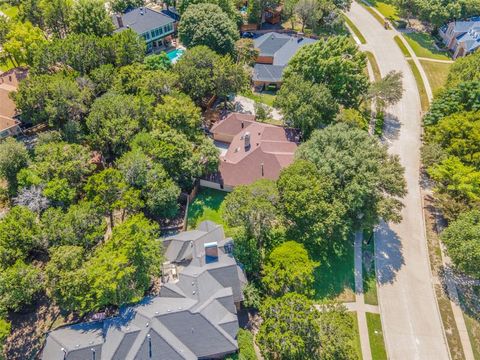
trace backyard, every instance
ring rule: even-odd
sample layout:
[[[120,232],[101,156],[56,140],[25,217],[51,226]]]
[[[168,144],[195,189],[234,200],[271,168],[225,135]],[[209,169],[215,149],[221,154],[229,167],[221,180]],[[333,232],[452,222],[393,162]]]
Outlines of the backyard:
[[[189,230],[196,228],[199,223],[206,220],[210,220],[214,222],[225,226],[221,214],[220,207],[225,197],[229,193],[221,191],[202,187],[199,191],[193,202],[189,205],[187,221]]]

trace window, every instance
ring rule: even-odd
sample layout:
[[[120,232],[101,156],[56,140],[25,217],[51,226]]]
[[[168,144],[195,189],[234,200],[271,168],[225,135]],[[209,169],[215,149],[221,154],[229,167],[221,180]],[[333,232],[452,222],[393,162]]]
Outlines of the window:
[[[172,31],[172,24],[168,24],[164,26],[164,29],[166,33]]]
[[[155,36],[155,30],[152,30],[150,33],[152,38],[156,37]]]

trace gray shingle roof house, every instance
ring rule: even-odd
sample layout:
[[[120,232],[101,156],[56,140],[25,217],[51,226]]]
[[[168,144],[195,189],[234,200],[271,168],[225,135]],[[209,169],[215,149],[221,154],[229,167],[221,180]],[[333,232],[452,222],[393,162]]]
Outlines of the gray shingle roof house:
[[[291,35],[272,32],[269,32],[253,40],[255,48],[259,50],[259,55],[257,58],[253,73],[253,82],[256,87],[272,84],[280,85],[284,68],[299,49],[305,45],[312,44],[317,40],[308,38],[292,36]]]
[[[465,56],[480,49],[480,17],[476,17],[465,21],[455,21],[445,25],[439,29],[439,34],[442,38],[445,44],[453,53],[453,57],[454,59]]]
[[[174,24],[176,20],[169,16],[161,12],[156,11],[147,7],[141,7],[132,10],[124,14],[116,14],[112,19],[117,32],[131,29],[144,38],[147,45],[147,51],[151,51],[154,48],[163,46],[166,38],[173,34],[175,30]]]
[[[236,312],[238,303],[243,300],[242,289],[246,282],[245,276],[231,254],[233,240],[224,236],[223,228],[213,222],[205,221],[200,224],[197,230],[184,232],[164,239],[166,257],[170,262],[170,271],[164,275],[168,281],[161,288],[159,296],[146,298],[133,306],[123,308],[118,316],[101,321],[76,324],[60,328],[49,333],[42,355],[43,360],[131,360],[163,359],[174,360],[219,359],[238,350],[236,338],[239,326]]]

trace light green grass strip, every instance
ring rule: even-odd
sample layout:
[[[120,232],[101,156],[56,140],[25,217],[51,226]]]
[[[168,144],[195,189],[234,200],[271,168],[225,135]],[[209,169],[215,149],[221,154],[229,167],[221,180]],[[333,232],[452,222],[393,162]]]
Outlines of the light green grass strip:
[[[411,55],[409,51],[406,47],[402,40],[401,39],[397,34],[394,38],[395,41],[406,58],[407,57],[411,57]]]
[[[384,341],[382,328],[380,314],[366,313],[367,322],[370,344],[372,356],[372,359],[377,360],[387,360],[387,356]]]
[[[353,32],[362,44],[366,44],[366,40],[362,34],[353,22],[345,15],[343,15],[344,18],[349,27]]]
[[[369,62],[370,62],[374,76],[374,80],[377,81],[381,79],[381,73],[377,62],[375,57],[373,53],[369,51],[365,51],[366,54]]]
[[[412,59],[407,60],[411,68],[416,81],[420,97],[422,111],[425,112],[428,110],[429,106],[429,100],[426,92],[425,85],[422,78],[418,68],[415,63]]]

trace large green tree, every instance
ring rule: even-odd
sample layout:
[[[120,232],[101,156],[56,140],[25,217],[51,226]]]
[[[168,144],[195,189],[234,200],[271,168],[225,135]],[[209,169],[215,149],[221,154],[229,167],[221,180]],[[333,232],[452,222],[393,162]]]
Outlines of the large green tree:
[[[71,22],[70,26],[72,31],[76,33],[82,33],[92,35],[101,36],[110,35],[112,32],[114,27],[111,19],[106,11],[104,2],[100,0],[79,0],[74,4],[71,17]]]
[[[192,4],[187,9],[183,15],[178,28],[180,40],[188,47],[192,47],[200,45],[204,45],[221,54],[233,54],[235,42],[239,38],[235,22],[230,19],[227,14],[223,12],[219,6],[214,4]]]
[[[0,221],[0,269],[13,264],[18,260],[25,260],[31,252],[41,247],[38,240],[39,230],[36,215],[26,207],[20,206],[14,206]]]
[[[23,306],[31,304],[33,302],[34,298],[44,287],[41,270],[31,265],[26,264],[21,260],[17,260],[13,265],[0,271],[0,312],[8,310],[19,311]]]
[[[111,3],[112,9],[114,12],[123,13],[136,8],[141,7],[145,5],[145,1],[143,0],[113,0]]]
[[[447,82],[448,87],[456,86],[462,82],[473,81],[480,81],[480,75],[478,70],[480,67],[480,52],[475,52],[468,56],[458,59],[450,66]]]
[[[284,71],[284,80],[295,74],[303,78],[308,81],[319,84],[324,84],[330,91],[334,99],[346,107],[355,107],[359,105],[362,97],[367,91],[369,86],[369,82],[364,70],[366,65],[366,61],[365,54],[359,51],[356,46],[346,37],[338,36],[334,36],[326,39],[322,39],[313,44],[302,47],[291,60]]]
[[[17,189],[17,173],[23,168],[27,166],[29,158],[28,152],[24,144],[12,138],[8,138],[0,143],[0,178],[1,178],[7,181],[8,185],[9,194],[14,195]]]
[[[406,184],[403,176],[404,171],[397,156],[389,155],[385,146],[381,145],[377,140],[361,129],[340,123],[328,127],[321,131],[314,132],[309,140],[298,148],[296,158],[307,160],[315,164],[320,176],[330,178],[333,182],[333,200],[344,205],[346,209],[344,221],[355,227],[367,227],[376,224],[381,217],[387,221],[399,222],[401,218],[400,210],[404,207],[399,199],[406,194]]]
[[[281,207],[284,213],[290,237],[304,241],[308,246],[322,244],[332,239],[345,236],[351,227],[351,222],[346,216],[347,207],[341,200],[336,198],[334,182],[330,174],[321,174],[313,163],[305,160],[298,160],[283,170],[277,182]]]
[[[99,309],[108,305],[114,305],[118,306],[140,300],[150,286],[154,277],[159,276],[161,265],[163,260],[161,244],[158,240],[158,226],[148,220],[142,215],[135,215],[113,229],[111,239],[102,246],[98,247],[91,259],[85,265],[89,287],[84,299],[84,310],[92,310]]]
[[[477,209],[462,214],[446,228],[441,235],[441,239],[447,248],[447,251],[457,269],[476,278],[480,277],[480,211]]]
[[[60,38],[64,38],[69,32],[70,19],[72,11],[73,1],[71,0],[40,0],[39,4],[42,12],[43,22],[47,30],[51,33]]]
[[[14,65],[19,66],[27,63],[30,64],[33,60],[35,50],[47,41],[41,29],[34,26],[29,22],[23,23],[18,22],[11,25],[10,30],[7,34],[5,41],[2,45],[2,47],[5,52],[13,61]]]
[[[305,138],[308,138],[313,130],[324,127],[328,124],[332,122],[339,108],[337,103],[333,98],[329,89],[323,84],[315,84],[303,79],[299,74],[292,74],[283,82],[282,87],[278,93],[276,98],[275,103],[282,111],[286,124],[300,130]]]
[[[307,251],[302,244],[294,241],[287,241],[275,248],[269,255],[262,272],[262,281],[269,294],[276,297],[285,295],[290,292],[294,292],[308,296],[312,296],[314,292],[313,286],[314,280],[314,271],[318,264],[310,259]]]

